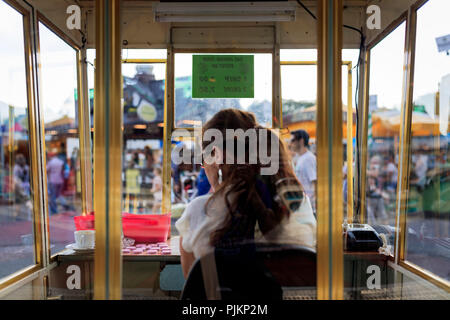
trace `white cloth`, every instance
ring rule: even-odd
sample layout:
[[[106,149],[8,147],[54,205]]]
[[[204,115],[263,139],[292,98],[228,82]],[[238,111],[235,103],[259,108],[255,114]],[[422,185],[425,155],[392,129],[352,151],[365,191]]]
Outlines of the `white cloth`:
[[[314,183],[317,179],[317,169],[316,158],[312,152],[308,150],[303,154],[298,157],[297,162],[295,169],[295,173],[300,182],[303,187],[306,194],[310,199],[314,207],[315,202],[315,198]]]
[[[223,198],[217,198],[210,201],[208,205],[207,215],[205,209],[206,203],[212,194],[208,194],[196,198],[188,204],[180,219],[178,219],[175,225],[182,239],[182,246],[184,251],[193,253],[196,259],[214,250],[210,243],[210,234],[222,226],[227,213],[227,208]],[[261,234],[257,227],[255,229],[255,242],[266,242],[286,244],[296,244],[310,247],[315,249],[316,241],[316,222],[309,199],[305,197],[299,209],[291,214],[289,218],[285,219],[276,227],[265,235]]]

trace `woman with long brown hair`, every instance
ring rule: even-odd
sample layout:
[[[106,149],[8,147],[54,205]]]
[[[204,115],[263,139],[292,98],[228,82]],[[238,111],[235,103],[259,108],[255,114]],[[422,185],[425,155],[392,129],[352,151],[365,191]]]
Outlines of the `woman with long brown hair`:
[[[203,164],[213,192],[195,199],[190,203],[176,225],[180,235],[180,245],[181,261],[184,274],[186,277],[195,259],[217,249],[235,247],[243,244],[261,241],[303,245],[314,247],[316,223],[309,200],[304,194],[292,168],[291,160],[283,142],[272,130],[263,127],[258,124],[253,114],[235,109],[224,109],[213,116],[203,127],[203,137],[210,130],[220,133],[221,141],[214,141],[213,147],[203,140],[203,151],[210,150],[209,154],[203,154]],[[247,132],[254,131],[255,141],[247,137],[238,141],[237,136],[226,134],[231,130],[240,130]],[[272,174],[261,174],[274,163],[268,163],[262,155],[267,155],[272,162],[276,160],[276,171]],[[245,148],[243,153],[238,144]]]

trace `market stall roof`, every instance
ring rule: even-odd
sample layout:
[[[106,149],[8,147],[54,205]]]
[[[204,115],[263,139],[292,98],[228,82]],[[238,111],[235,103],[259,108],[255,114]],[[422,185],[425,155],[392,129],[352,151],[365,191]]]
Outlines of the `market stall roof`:
[[[75,124],[75,119],[69,117],[69,116],[66,115],[61,118],[47,123],[45,124],[45,128],[51,128],[65,126],[71,126]]]
[[[303,108],[288,116],[283,115],[283,119],[284,127],[288,127],[288,132],[283,133],[283,137],[288,140],[290,132],[302,129],[306,131],[309,135],[311,139],[315,139],[316,135],[316,113],[317,107],[315,104],[314,106]],[[346,139],[347,135],[347,127],[346,122],[347,106],[344,104],[342,108],[343,112],[343,138]],[[355,137],[356,135],[356,110],[357,109],[353,108],[353,121],[352,136]]]
[[[399,110],[393,110],[391,111],[386,111],[372,114],[372,133],[373,137],[392,137],[400,135],[401,115]],[[436,136],[441,134],[439,128],[440,126],[439,119],[433,117],[425,113],[419,112],[413,112],[411,128],[413,136]]]
[[[308,107],[303,109],[302,112],[315,112],[317,108],[317,105],[313,105],[315,106]],[[343,112],[347,112],[347,105],[343,104],[342,106],[342,110]],[[352,108],[354,114],[355,112],[356,114],[356,108]]]

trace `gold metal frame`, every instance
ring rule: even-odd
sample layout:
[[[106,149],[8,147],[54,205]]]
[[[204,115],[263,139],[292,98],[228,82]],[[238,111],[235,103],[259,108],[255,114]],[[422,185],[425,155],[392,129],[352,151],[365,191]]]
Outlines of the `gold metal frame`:
[[[400,136],[399,161],[400,167],[397,187],[396,224],[399,231],[397,235],[395,259],[398,263],[398,259],[403,260],[405,255],[405,247],[406,243],[405,239],[406,217],[406,210],[409,182],[409,151],[411,139],[412,98],[413,100],[412,90],[414,75],[414,62],[416,34],[416,23],[414,10],[409,11],[406,27],[405,50],[403,88],[402,93],[401,116],[402,120],[400,130]]]
[[[372,41],[367,46],[365,54],[365,67],[363,87],[364,88],[363,97],[362,119],[361,128],[361,137],[360,146],[361,150],[360,157],[360,170],[359,174],[360,192],[359,198],[360,206],[360,211],[357,219],[359,223],[366,223],[366,184],[367,162],[368,127],[369,102],[370,72],[371,63],[370,65],[371,50],[392,32],[400,26],[403,22],[407,20],[407,10],[397,18]]]
[[[42,23],[49,29],[65,42],[75,50],[78,51],[81,47],[71,38],[48,19],[40,11],[36,10],[37,20]]]
[[[82,215],[85,215],[93,211],[93,192],[92,159],[90,115],[90,104],[88,84],[88,80],[86,58],[86,49],[84,48],[77,52],[77,65],[78,96],[78,118],[79,130],[80,152],[80,169],[82,197]]]
[[[37,133],[37,114],[35,100],[35,85],[33,67],[33,58],[31,32],[31,26],[32,24],[30,11],[24,8],[14,0],[4,0],[6,4],[10,6],[20,14],[22,15],[23,21],[24,48],[26,85],[29,134],[30,164],[31,171],[30,182],[33,192],[33,216],[34,246],[35,264],[24,268],[2,279],[0,283],[0,290],[5,288],[29,275],[38,271],[44,267],[45,256],[43,248],[43,243],[42,230],[44,230],[41,212],[42,205],[41,204],[42,191],[39,185],[39,157],[38,153],[39,141],[39,136]]]
[[[90,158],[90,150],[86,150],[90,143],[90,129],[86,126],[90,122],[88,118],[86,124],[86,117],[90,117],[88,111],[86,115],[86,110],[89,110],[89,104],[86,105],[86,97],[88,97],[88,93],[84,92],[83,79],[88,76],[84,74],[81,48],[78,44],[43,15],[40,11],[36,11],[37,20],[36,33],[37,50],[40,54],[40,36],[39,23],[41,23],[70,47],[75,51],[76,59],[77,81],[78,103],[78,121],[79,125],[78,136],[81,158],[80,169],[81,173],[82,191],[81,197],[82,201],[82,215],[85,215],[89,209],[89,194],[92,198],[92,192],[88,186],[87,179],[92,176],[87,172],[92,169],[88,161],[82,161]],[[44,171],[46,167],[46,153],[44,113],[43,107],[40,105],[42,136],[42,160]],[[50,257],[49,262],[55,261],[59,251],[52,255],[50,249],[50,238],[49,229],[47,226],[47,246],[48,256]],[[46,225],[49,226],[50,222],[48,214],[48,197],[46,195],[45,199],[45,207]],[[42,66],[39,53],[38,58],[38,64],[39,82],[42,83],[41,72],[42,74]],[[45,194],[48,195],[47,184],[47,174],[43,176]]]
[[[272,54],[272,128],[279,129],[283,128],[282,106],[281,83],[281,74],[280,51],[280,46],[277,42],[274,46]],[[277,36],[276,39],[280,39]]]
[[[174,127],[175,109],[174,111],[175,96],[174,57],[174,53],[172,45],[169,45],[167,49],[166,79],[165,84],[164,116],[163,146],[163,188],[162,192],[163,196],[162,207],[162,212],[171,212],[171,153],[171,138]]]
[[[318,55],[317,138],[317,167],[318,175],[317,198],[322,200],[317,202],[317,296],[318,300],[331,299],[343,299],[343,244],[342,229],[343,215],[342,192],[342,104],[341,85],[342,59],[341,55],[342,47],[342,19],[343,11],[342,0],[318,0]]]
[[[407,10],[401,14],[398,18],[393,21],[376,37],[369,43],[367,45],[367,50],[369,51],[383,40],[398,27],[405,21],[407,20],[408,14],[408,10]]]
[[[121,215],[122,177],[122,124],[121,85],[122,81],[121,64],[120,10],[120,0],[95,0],[95,13],[96,35],[95,41],[96,49],[95,96],[94,129],[94,186],[96,186],[95,203],[96,247],[94,259],[94,299],[122,299],[122,268],[121,245],[122,223]]]
[[[365,215],[365,183],[367,159],[366,151],[367,149],[367,125],[369,86],[370,68],[370,50],[383,40],[387,36],[401,24],[406,21],[405,40],[405,47],[404,72],[401,117],[399,156],[400,169],[398,177],[397,190],[396,217],[396,226],[398,231],[396,234],[395,254],[389,258],[400,266],[445,290],[450,293],[450,286],[449,282],[422,268],[406,260],[406,232],[407,206],[409,186],[409,178],[411,155],[411,138],[412,134],[411,130],[413,95],[413,86],[415,63],[417,16],[417,10],[425,4],[428,0],[419,0],[394,21],[377,37],[368,45],[368,50],[366,56],[367,70],[365,74],[364,89],[363,128],[362,131],[363,136],[361,157],[366,160],[361,160],[361,205],[362,219]],[[360,222],[364,223],[364,219]]]
[[[353,123],[352,80],[352,61],[342,61],[342,66],[346,65],[348,73],[347,76],[347,84],[348,82],[347,94],[347,151],[346,149],[347,155],[347,222],[352,224],[353,220],[353,212],[354,208],[353,203],[353,179],[354,181],[353,171]],[[299,65],[317,65],[317,61],[280,61],[280,66]],[[281,114],[282,112],[282,102],[281,104]],[[281,82],[281,76],[280,79],[280,85],[282,85]]]
[[[438,287],[443,289],[448,293],[450,293],[450,282],[442,278],[437,276],[433,273],[413,263],[406,260],[401,260],[403,261],[399,261],[398,265],[417,275],[426,280],[430,282]]]
[[[137,64],[142,63],[151,64],[149,63],[158,64],[165,64],[167,63],[167,59],[122,59],[122,63],[132,63]]]
[[[38,107],[37,113],[39,116],[40,137],[39,141],[41,154],[39,158],[41,162],[41,167],[40,169],[42,181],[40,188],[42,189],[43,197],[43,201],[42,208],[43,212],[44,230],[45,236],[44,240],[43,247],[45,251],[44,256],[50,261],[51,254],[50,250],[49,229],[48,201],[46,164],[45,149],[46,149],[45,142],[45,130],[43,113],[42,106],[42,99],[41,88],[38,84],[37,93],[37,97]],[[35,32],[36,52],[36,64],[37,83],[39,84],[42,83],[42,66],[40,58],[41,57],[40,50],[40,44],[39,21],[37,16],[36,19],[33,23],[34,23]]]
[[[369,97],[370,61],[370,50],[365,51],[365,64],[364,66],[365,70],[364,75],[363,90],[364,88],[363,97],[363,106],[361,112],[362,123],[361,124],[361,138],[360,145],[361,149],[360,156],[360,164],[359,181],[360,187],[359,185],[360,192],[358,201],[359,201],[360,210],[357,219],[358,223],[365,223],[366,207],[366,181],[367,159],[368,128]]]
[[[348,79],[347,94],[347,116],[346,120],[347,126],[347,150],[346,148],[347,156],[347,217],[346,219],[347,223],[353,223],[354,209],[354,203],[353,186],[354,182],[353,167],[353,112],[352,89],[352,64],[350,60],[347,66],[347,75]]]

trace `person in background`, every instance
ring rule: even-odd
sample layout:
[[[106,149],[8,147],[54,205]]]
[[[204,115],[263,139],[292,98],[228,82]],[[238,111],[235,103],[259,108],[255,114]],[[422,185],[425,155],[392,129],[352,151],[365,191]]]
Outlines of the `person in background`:
[[[153,172],[152,174],[153,169],[155,162],[154,164],[153,152],[149,146],[145,146],[144,151],[144,158],[145,156],[144,162],[144,166],[142,170],[141,169],[142,175],[143,187],[149,185],[151,180],[153,177]]]
[[[133,154],[133,158],[132,159],[134,163],[134,164],[137,168],[139,165],[139,153],[137,149]]]
[[[153,167],[154,163],[153,152],[151,148],[149,146],[145,146],[144,150],[145,162],[145,167],[147,170],[151,170]]]
[[[70,161],[70,170],[76,170],[78,156],[79,154],[79,149],[75,147],[72,151]]]
[[[16,194],[16,198],[22,199],[26,199],[30,194],[30,186],[29,167],[26,163],[26,160],[23,154],[17,154],[13,170],[13,172],[15,183],[15,187],[14,189]]]
[[[422,189],[425,185],[426,181],[426,176],[428,169],[428,156],[424,150],[428,149],[427,148],[426,145],[422,145],[420,149],[422,151],[416,156],[415,163],[415,173],[417,177],[418,183],[417,183]]]
[[[172,203],[181,203],[183,202],[182,197],[182,191],[181,174],[180,165],[176,164],[172,159],[171,162],[171,176],[173,180],[172,181]]]
[[[153,193],[154,198],[152,211],[154,215],[155,214],[158,213],[161,207],[162,201],[162,180],[161,176],[162,172],[160,167],[154,167],[153,173],[154,175],[152,182],[152,189],[149,191]]]
[[[57,209],[57,200],[61,195],[64,184],[64,179],[63,175],[64,167],[64,161],[59,158],[58,155],[53,155],[48,163],[46,168],[47,170],[49,193],[50,199],[49,204],[50,214],[56,214],[58,210]]]
[[[387,191],[391,192],[395,192],[396,191],[397,183],[398,171],[397,166],[396,166],[394,161],[395,157],[394,157],[393,153],[389,152],[388,156],[385,157],[385,163],[384,172],[386,176],[385,186],[386,186]]]
[[[384,199],[382,195],[382,187],[379,178],[381,174],[381,156],[375,155],[370,159],[368,172],[367,173],[367,210],[368,222],[370,225],[377,224],[388,224],[387,218],[385,207],[385,203]]]
[[[305,193],[307,194],[310,199],[314,212],[316,212],[316,199],[315,192],[316,194],[317,176],[317,167],[316,158],[314,154],[308,149],[309,145],[309,136],[307,132],[303,130],[298,130],[291,133],[291,139],[289,145],[290,149],[297,154],[297,158],[296,163],[294,170],[296,175],[304,189]]]

